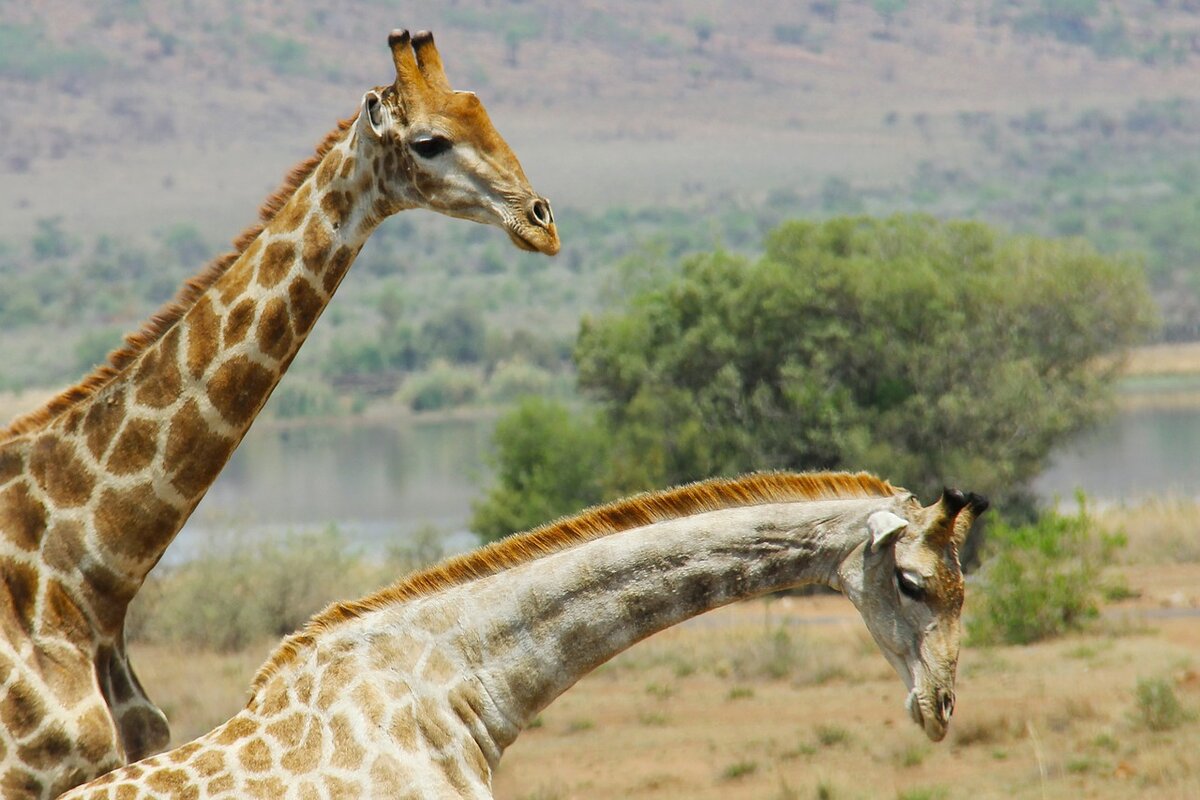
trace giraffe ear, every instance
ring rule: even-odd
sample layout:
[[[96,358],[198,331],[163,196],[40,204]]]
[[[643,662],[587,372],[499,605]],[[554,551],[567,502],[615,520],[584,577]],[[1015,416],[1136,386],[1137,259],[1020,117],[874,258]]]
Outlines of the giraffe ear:
[[[383,135],[386,119],[386,114],[380,94],[372,89],[364,94],[361,107],[360,118],[375,137],[380,139]]]
[[[908,525],[908,521],[889,511],[876,511],[870,515],[867,521],[869,536],[867,544],[867,552],[876,552],[893,544],[900,534]]]

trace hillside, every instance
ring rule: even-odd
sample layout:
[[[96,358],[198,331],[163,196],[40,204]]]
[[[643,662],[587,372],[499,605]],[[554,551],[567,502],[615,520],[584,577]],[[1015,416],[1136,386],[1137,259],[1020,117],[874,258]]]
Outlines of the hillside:
[[[275,3],[113,2],[94,4],[63,0],[0,9],[0,279],[9,291],[0,302],[0,389],[67,381],[165,297],[175,284],[253,219],[258,202],[339,118],[353,112],[363,89],[391,78],[385,35],[395,25],[434,29],[454,83],[477,90],[538,188],[555,202],[566,246],[553,263],[511,252],[499,233],[412,215],[385,227],[341,295],[298,368],[327,376],[330,352],[373,342],[386,322],[378,308],[390,291],[415,318],[469,307],[494,341],[523,325],[548,335],[548,369],[568,350],[580,313],[600,306],[622,278],[612,267],[651,240],[667,258],[714,243],[754,251],[764,229],[788,215],[917,209],[983,219],[1038,233],[1086,235],[1104,248],[1144,252],[1174,328],[1185,336],[1200,317],[1193,287],[1198,260],[1200,149],[1200,2],[1105,3],[888,1],[575,3],[567,7],[544,0],[409,3],[403,19],[386,3],[331,7],[306,0]]]

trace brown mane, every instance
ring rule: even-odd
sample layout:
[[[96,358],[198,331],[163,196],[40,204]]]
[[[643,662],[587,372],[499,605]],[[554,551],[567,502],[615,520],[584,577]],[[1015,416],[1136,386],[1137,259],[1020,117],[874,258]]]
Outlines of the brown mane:
[[[61,392],[40,408],[17,417],[5,428],[0,428],[0,443],[43,428],[71,407],[93,396],[131,364],[149,347],[159,340],[240,257],[316,168],[324,157],[342,138],[357,118],[357,114],[338,122],[338,126],[323,139],[314,154],[291,169],[278,189],[265,200],[259,211],[260,223],[247,228],[232,242],[234,250],[214,258],[198,273],[184,283],[175,296],[148,319],[139,331],[125,335],[125,344],[108,354],[108,363],[101,365],[75,385]]]
[[[258,691],[280,668],[294,660],[301,649],[313,643],[323,631],[376,610],[491,575],[601,537],[658,522],[724,509],[769,503],[879,497],[891,497],[903,491],[868,473],[758,473],[731,479],[714,479],[642,494],[585,510],[576,516],[564,517],[524,533],[514,535],[405,577],[390,586],[358,600],[334,603],[311,619],[302,630],[285,639],[256,675],[252,690]]]

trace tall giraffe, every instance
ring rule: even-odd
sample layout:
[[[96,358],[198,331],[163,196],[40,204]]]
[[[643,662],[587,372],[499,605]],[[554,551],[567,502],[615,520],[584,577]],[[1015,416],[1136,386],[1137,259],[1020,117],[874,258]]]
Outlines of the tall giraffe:
[[[879,646],[909,688],[907,711],[933,741],[944,737],[952,710],[964,587],[956,550],[987,501],[948,489],[936,504],[922,509],[911,494],[866,474],[763,474],[701,483],[608,505],[509,539],[415,575],[360,601],[332,606],[283,644],[259,672],[247,707],[226,723],[186,745],[111,773],[64,796],[78,800],[130,800],[153,797],[226,798],[491,798],[491,777],[503,752],[541,709],[596,666],[654,632],[729,602],[807,583],[823,583],[842,590],[856,605]]]
[[[532,190],[517,159],[493,126],[475,94],[451,90],[431,34],[395,31],[388,37],[397,79],[365,92],[358,113],[330,133],[313,157],[296,168],[262,211],[263,223],[239,237],[235,251],[211,264],[96,373],[0,434],[0,796],[49,798],[98,774],[163,748],[169,738],[165,718],[143,692],[126,656],[123,629],[127,605],[235,449],[305,339],[370,233],[391,213],[415,207],[502,227],[519,248],[553,255],[560,246],[550,204]]]

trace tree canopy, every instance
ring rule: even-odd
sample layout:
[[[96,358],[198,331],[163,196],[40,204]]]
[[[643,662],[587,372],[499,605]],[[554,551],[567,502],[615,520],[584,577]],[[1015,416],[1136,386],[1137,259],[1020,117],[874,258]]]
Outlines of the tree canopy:
[[[1155,318],[1140,266],[1129,259],[1101,256],[1083,240],[1052,240],[1004,235],[983,224],[903,214],[885,219],[846,217],[820,222],[787,222],[767,236],[764,256],[754,261],[719,251],[687,258],[674,278],[632,296],[626,307],[582,323],[575,354],[580,391],[599,409],[598,422],[585,415],[559,424],[603,427],[600,475],[590,477],[592,494],[546,510],[553,516],[611,496],[713,476],[769,469],[868,469],[929,497],[945,483],[1011,499],[1021,495],[1054,446],[1096,420],[1106,407],[1120,352],[1147,334]],[[511,480],[512,453],[498,440],[498,485],[477,510],[477,523],[500,501],[537,507],[542,501]],[[527,464],[555,443],[526,443],[521,457]]]

